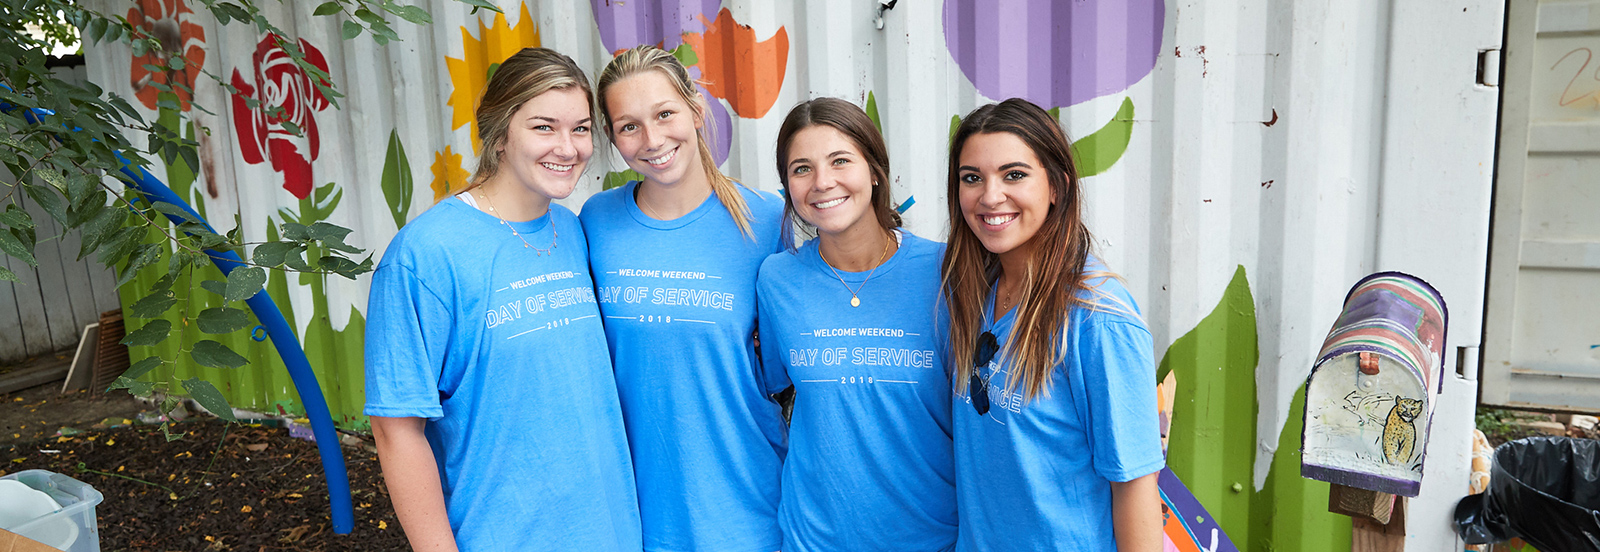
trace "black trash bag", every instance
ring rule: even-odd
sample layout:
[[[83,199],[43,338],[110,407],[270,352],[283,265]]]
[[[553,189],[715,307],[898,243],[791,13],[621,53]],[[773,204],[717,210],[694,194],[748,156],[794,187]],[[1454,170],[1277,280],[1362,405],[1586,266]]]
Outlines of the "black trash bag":
[[[1467,544],[1488,544],[1518,537],[1542,551],[1600,551],[1600,441],[1559,437],[1533,437],[1505,443],[1494,450],[1489,487],[1483,494],[1467,496],[1458,505],[1455,512],[1456,529]]]

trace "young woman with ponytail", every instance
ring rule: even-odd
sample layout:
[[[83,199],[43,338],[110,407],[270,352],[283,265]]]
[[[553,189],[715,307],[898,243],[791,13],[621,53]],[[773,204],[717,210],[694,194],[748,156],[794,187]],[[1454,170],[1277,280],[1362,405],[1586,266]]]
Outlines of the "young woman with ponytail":
[[[1096,550],[1153,551],[1161,549],[1161,503],[1155,478],[1164,464],[1158,433],[1152,340],[1133,300],[1121,281],[1090,253],[1092,238],[1083,222],[1080,184],[1065,134],[1045,110],[1023,100],[1013,99],[979,108],[963,119],[952,139],[949,153],[948,204],[951,228],[942,268],[942,295],[948,310],[954,393],[955,464],[960,525],[957,551]]]
[[[405,225],[388,245],[375,272],[369,298],[365,354],[366,404],[383,472],[398,518],[414,551],[493,551],[567,549],[589,552],[630,552],[640,550],[638,505],[619,401],[592,286],[584,234],[574,213],[551,201],[570,195],[593,154],[594,101],[587,78],[571,59],[550,49],[527,48],[505,60],[487,83],[476,112],[483,154],[466,190],[440,202]]]
[[[780,469],[786,446],[785,428],[778,406],[762,391],[753,337],[756,324],[755,280],[762,260],[780,249],[779,226],[783,202],[776,194],[760,193],[731,180],[716,167],[705,132],[711,111],[682,64],[669,53],[649,45],[622,51],[600,74],[597,88],[604,125],[624,162],[644,178],[593,196],[584,204],[580,217],[589,242],[590,256],[637,477],[645,551],[773,552],[781,541],[776,519]]]

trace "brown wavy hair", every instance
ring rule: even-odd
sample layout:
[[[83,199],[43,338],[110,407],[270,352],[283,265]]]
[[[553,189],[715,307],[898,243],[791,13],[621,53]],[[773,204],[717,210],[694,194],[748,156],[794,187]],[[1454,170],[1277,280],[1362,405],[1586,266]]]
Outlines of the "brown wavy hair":
[[[524,103],[548,91],[575,87],[582,90],[588,103],[591,120],[597,120],[595,95],[585,74],[570,57],[547,48],[524,48],[501,63],[486,84],[475,111],[478,135],[481,145],[478,165],[465,187],[453,193],[459,193],[477,188],[498,172],[501,150],[506,141],[511,118]]]
[[[1079,307],[1106,310],[1101,304],[1085,296],[1104,296],[1086,284],[1093,278],[1112,275],[1104,272],[1084,273],[1093,238],[1083,222],[1080,183],[1069,141],[1058,122],[1040,107],[1019,98],[979,107],[963,119],[950,142],[947,190],[950,231],[941,270],[942,300],[947,302],[950,318],[951,359],[957,392],[965,392],[973,370],[972,357],[983,322],[985,302],[1001,271],[999,256],[988,251],[967,224],[960,205],[960,156],[968,138],[978,134],[1009,133],[1025,142],[1041,163],[1056,201],[1048,208],[1043,225],[1030,240],[1036,244],[1024,274],[1010,276],[1023,278],[1015,323],[999,353],[1013,364],[1004,387],[1009,393],[1021,389],[1027,401],[1042,395],[1048,397],[1053,366],[1062,360],[1061,339],[1067,329],[1069,310]]]
[[[598,78],[597,90],[604,127],[610,134],[612,122],[605,94],[615,84],[631,76],[653,70],[659,71],[665,76],[702,124],[697,131],[698,151],[703,170],[715,195],[730,214],[743,235],[753,240],[754,236],[750,223],[751,213],[733,180],[721,172],[711,151],[707,134],[713,125],[708,110],[704,108],[704,101],[714,101],[702,97],[696,88],[697,81],[691,79],[687,70],[678,59],[669,52],[652,45],[641,45],[619,53],[605,68]]]
[[[889,183],[890,165],[886,144],[876,126],[861,108],[845,100],[829,97],[823,97],[800,103],[791,110],[779,129],[776,148],[776,163],[780,182],[787,191],[789,151],[794,138],[800,131],[815,126],[827,126],[839,131],[852,141],[869,168],[874,182],[871,195],[872,210],[879,225],[889,231],[902,226],[902,219],[893,206]],[[794,231],[798,227],[814,238],[816,230],[795,214],[794,197],[786,194],[786,200],[782,226],[782,241],[790,250],[794,250]]]

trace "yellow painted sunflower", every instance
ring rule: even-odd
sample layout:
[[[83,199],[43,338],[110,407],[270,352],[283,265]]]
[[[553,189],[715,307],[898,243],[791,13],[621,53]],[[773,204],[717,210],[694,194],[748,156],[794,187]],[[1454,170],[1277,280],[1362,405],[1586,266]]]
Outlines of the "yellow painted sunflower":
[[[476,37],[467,27],[461,27],[463,51],[462,59],[447,57],[445,61],[453,89],[446,104],[452,107],[451,130],[459,129],[463,124],[472,124],[471,135],[474,152],[478,152],[480,145],[474,112],[476,104],[489,77],[502,61],[524,48],[540,46],[540,36],[536,21],[531,16],[526,4],[522,4],[518,25],[511,27],[503,14],[496,14],[491,25],[485,26],[480,18]]]

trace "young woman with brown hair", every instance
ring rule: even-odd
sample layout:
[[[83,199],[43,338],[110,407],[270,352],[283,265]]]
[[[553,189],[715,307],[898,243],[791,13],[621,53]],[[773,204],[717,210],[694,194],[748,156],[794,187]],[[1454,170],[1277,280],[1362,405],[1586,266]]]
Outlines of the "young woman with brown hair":
[[[1082,221],[1080,186],[1067,140],[1058,123],[1041,108],[1018,98],[976,109],[963,120],[952,139],[949,157],[948,197],[951,229],[942,269],[942,292],[950,317],[949,335],[955,392],[954,434],[960,528],[958,551],[1160,549],[1161,505],[1155,477],[1165,462],[1159,440],[1151,337],[1129,292],[1090,252],[1092,237]]]
[[[796,250],[772,255],[764,262],[757,282],[764,371],[770,393],[795,385],[789,449],[783,468],[783,494],[778,514],[786,552],[840,551],[944,551],[953,547],[957,533],[950,419],[951,391],[935,323],[942,245],[903,231],[891,201],[889,157],[880,133],[862,109],[837,98],[820,98],[796,105],[783,122],[777,137],[777,166],[787,194],[785,231],[796,221],[816,234]]]
[[[755,281],[762,260],[778,250],[782,202],[775,194],[760,193],[735,182],[717,170],[704,131],[710,110],[683,65],[669,53],[649,45],[623,51],[600,73],[598,90],[603,120],[619,155],[644,178],[591,197],[583,207],[580,219],[585,229],[638,482],[645,551],[773,552],[781,541],[776,521],[780,467],[787,442],[779,407],[762,392],[752,336],[756,324]]]
[[[432,551],[575,549],[591,552],[640,550],[638,504],[619,402],[592,286],[584,234],[574,213],[551,201],[569,196],[593,153],[594,103],[587,78],[570,58],[548,49],[528,48],[506,59],[488,82],[476,112],[483,155],[466,191],[445,199],[411,221],[390,242],[375,273],[369,298],[365,354],[366,404],[386,482],[400,522],[413,549]]]

